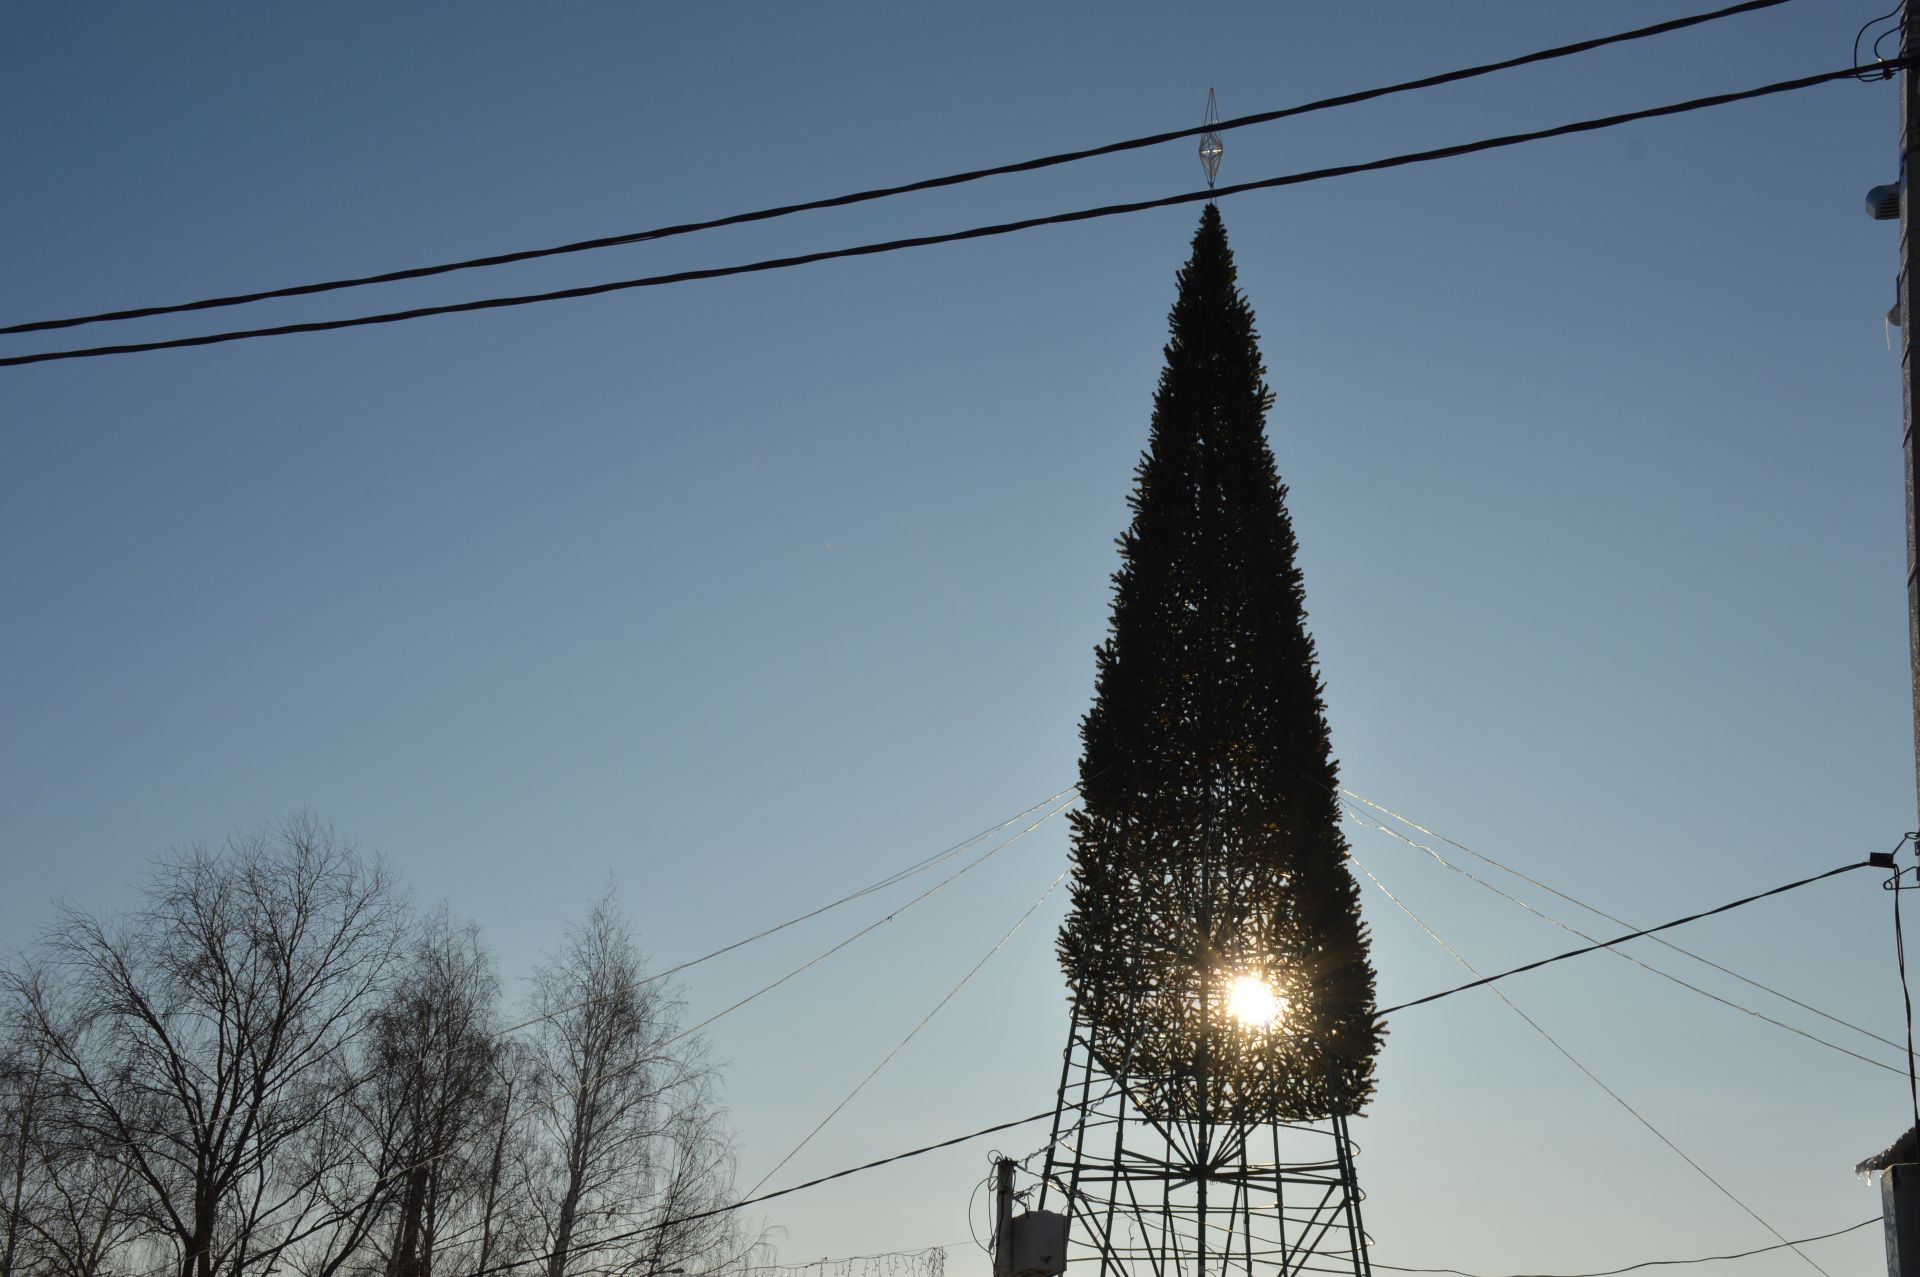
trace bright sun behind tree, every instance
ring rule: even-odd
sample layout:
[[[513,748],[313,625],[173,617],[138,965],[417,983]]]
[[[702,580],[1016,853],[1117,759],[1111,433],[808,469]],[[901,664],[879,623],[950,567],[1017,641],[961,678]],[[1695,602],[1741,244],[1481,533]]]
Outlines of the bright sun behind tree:
[[[1287,1013],[1287,1001],[1257,975],[1243,974],[1233,978],[1228,992],[1227,1009],[1234,1019],[1248,1028],[1268,1028]]]

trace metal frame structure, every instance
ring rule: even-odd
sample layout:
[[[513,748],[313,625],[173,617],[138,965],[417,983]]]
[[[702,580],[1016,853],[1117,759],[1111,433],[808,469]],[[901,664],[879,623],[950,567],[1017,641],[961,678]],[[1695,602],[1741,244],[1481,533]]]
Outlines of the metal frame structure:
[[[1126,1062],[1103,1062],[1077,1011],[1070,1028],[1054,1119],[1041,1176],[1039,1207],[1046,1210],[1051,1193],[1064,1199],[1052,1208],[1069,1216],[1069,1263],[1098,1265],[1100,1277],[1287,1277],[1307,1273],[1371,1276],[1348,1118],[1338,1112],[1320,1121],[1253,1121],[1204,1111],[1178,1119],[1156,1115],[1137,1101],[1143,1079],[1130,1077]]]

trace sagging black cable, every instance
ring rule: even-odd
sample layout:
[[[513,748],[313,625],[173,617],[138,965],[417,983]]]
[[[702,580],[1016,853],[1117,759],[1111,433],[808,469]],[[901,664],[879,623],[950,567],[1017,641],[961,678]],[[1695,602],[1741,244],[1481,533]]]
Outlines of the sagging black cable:
[[[1694,1257],[1646,1260],[1616,1268],[1587,1273],[1565,1274],[1527,1273],[1510,1275],[1510,1277],[1611,1277],[1651,1267],[1686,1265],[1736,1260],[1836,1237],[1882,1222],[1879,1215],[1852,1225],[1825,1233],[1738,1252]],[[1423,1268],[1384,1264],[1377,1260],[1370,1260],[1370,1267],[1395,1272],[1421,1274],[1448,1274],[1454,1277],[1484,1277],[1480,1274],[1454,1268]],[[1310,1271],[1347,1271],[1343,1270],[1312,1269]]]
[[[570,1253],[583,1253],[647,1234],[733,1212],[753,1205],[976,1139],[1052,1117],[1055,1111],[1051,1108],[1046,1111],[896,1154],[774,1191],[746,1198],[734,1203],[653,1223],[570,1247]],[[552,1256],[551,1252],[479,1268],[461,1277],[490,1277],[494,1274],[549,1262]]]
[[[1628,941],[1679,927],[1695,921],[1727,912],[1761,900],[1786,893],[1858,869],[1884,866],[1882,861],[1866,860],[1847,864],[1762,892],[1751,895],[1653,927],[1642,929],[1605,941],[1564,952],[1375,1012],[1376,1019],[1384,1019],[1398,1012],[1474,989],[1555,963],[1611,947]]]
[[[1858,68],[1850,68],[1537,130],[1301,172],[1148,200],[1115,204],[937,234],[903,238],[727,266],[683,271],[530,294],[479,299],[340,319],[305,322],[163,340],[59,350],[0,358],[0,367],[194,347],[259,338],[313,333],[387,324],[440,315],[507,308],[673,284],[771,271],[816,263],[992,237],[1050,225],[1066,224],[1211,200],[1255,190],[1274,189],[1456,157],[1730,104],[1858,77]],[[1896,61],[1878,64],[1883,71],[1904,65]]]
[[[1724,8],[1471,67],[1208,124],[917,181],[691,222],[537,248],[496,254],[358,276],[174,303],[0,326],[0,335],[12,335],[213,309],[422,278],[661,239],[964,184],[992,177],[1027,172],[1198,136],[1208,130],[1229,130],[1435,87],[1670,32],[1782,4],[1788,0],[1747,0]]]

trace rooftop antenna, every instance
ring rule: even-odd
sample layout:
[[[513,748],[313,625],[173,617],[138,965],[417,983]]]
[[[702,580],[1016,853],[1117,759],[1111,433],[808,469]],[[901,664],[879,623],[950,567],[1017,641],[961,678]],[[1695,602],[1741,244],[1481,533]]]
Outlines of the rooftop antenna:
[[[1224,149],[1223,142],[1215,128],[1219,121],[1215,89],[1209,87],[1204,123],[1206,129],[1199,141],[1198,154],[1206,173],[1208,189],[1214,189]]]

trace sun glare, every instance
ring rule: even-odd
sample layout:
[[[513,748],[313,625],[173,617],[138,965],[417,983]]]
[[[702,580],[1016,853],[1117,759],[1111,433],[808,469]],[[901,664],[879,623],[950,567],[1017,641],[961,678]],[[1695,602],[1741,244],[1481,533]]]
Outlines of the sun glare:
[[[1227,1011],[1242,1025],[1251,1028],[1268,1028],[1287,1012],[1287,1001],[1257,975],[1244,974],[1235,977],[1230,985],[1227,1000]]]

